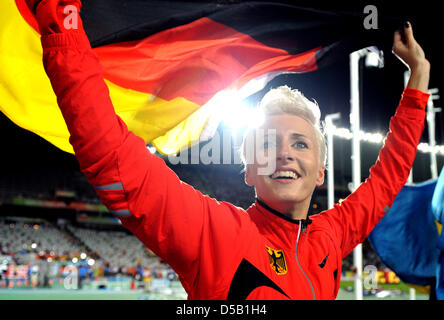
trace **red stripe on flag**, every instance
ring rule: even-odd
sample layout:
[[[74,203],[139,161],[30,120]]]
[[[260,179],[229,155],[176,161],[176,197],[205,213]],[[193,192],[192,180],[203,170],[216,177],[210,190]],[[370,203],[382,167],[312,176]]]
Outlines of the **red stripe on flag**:
[[[164,31],[139,41],[134,41],[103,46],[95,49],[103,68],[105,78],[120,86],[131,89],[152,94],[166,100],[182,97],[201,105],[205,103],[216,93],[233,85],[241,85],[254,78],[269,72],[278,71],[288,71],[301,72],[312,71],[317,68],[315,54],[319,48],[297,55],[291,55],[284,50],[267,46],[240,32],[207,18],[202,18],[192,23]]]

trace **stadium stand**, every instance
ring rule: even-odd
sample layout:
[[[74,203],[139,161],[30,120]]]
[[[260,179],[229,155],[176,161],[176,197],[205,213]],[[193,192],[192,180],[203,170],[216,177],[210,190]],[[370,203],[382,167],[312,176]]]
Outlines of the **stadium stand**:
[[[2,253],[12,256],[16,264],[20,264],[35,263],[37,255],[68,256],[85,250],[74,237],[72,238],[65,234],[55,226],[48,222],[37,219],[33,222],[16,220],[19,218],[10,217],[0,219],[0,228]]]
[[[136,268],[141,265],[144,268],[150,268],[163,267],[159,259],[152,253],[134,236],[122,231],[100,231],[72,226],[68,226],[68,229],[90,248],[94,250],[101,259],[113,266],[120,268]]]

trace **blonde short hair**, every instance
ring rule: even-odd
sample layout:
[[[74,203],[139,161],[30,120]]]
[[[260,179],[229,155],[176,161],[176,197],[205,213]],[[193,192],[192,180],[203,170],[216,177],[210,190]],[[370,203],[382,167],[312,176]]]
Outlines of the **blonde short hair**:
[[[264,96],[257,107],[259,112],[263,113],[264,116],[280,114],[292,114],[300,117],[305,120],[313,127],[319,150],[319,163],[325,166],[326,162],[326,154],[327,146],[320,119],[321,113],[318,104],[309,100],[297,89],[292,89],[285,85],[274,89],[270,89]],[[245,167],[246,164],[246,141],[248,136],[254,133],[254,128],[249,128],[245,131],[242,145],[240,149],[240,157]]]

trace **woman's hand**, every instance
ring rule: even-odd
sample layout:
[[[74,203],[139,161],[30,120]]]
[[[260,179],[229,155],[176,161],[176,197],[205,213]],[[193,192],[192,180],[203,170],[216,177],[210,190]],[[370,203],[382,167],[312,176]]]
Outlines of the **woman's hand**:
[[[42,36],[54,33],[63,33],[72,30],[82,29],[83,25],[79,15],[80,9],[82,4],[80,0],[25,0],[28,7],[34,15],[38,23],[40,32]]]
[[[403,30],[401,31],[396,31],[394,35],[393,49],[393,53],[410,69],[411,73],[408,85],[406,86],[408,87],[420,90],[427,93],[429,80],[430,66],[430,62],[425,57],[424,51],[416,41],[413,35],[413,31],[410,23],[406,22]],[[400,33],[403,31],[403,35]]]

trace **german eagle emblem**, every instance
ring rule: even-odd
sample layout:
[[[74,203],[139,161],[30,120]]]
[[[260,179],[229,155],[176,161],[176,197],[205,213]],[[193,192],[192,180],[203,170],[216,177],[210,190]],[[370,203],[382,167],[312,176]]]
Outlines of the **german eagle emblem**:
[[[266,246],[267,251],[271,268],[279,275],[285,275],[287,272],[287,266],[286,261],[283,250],[276,250]]]

